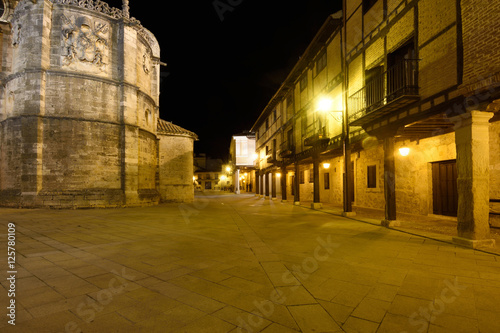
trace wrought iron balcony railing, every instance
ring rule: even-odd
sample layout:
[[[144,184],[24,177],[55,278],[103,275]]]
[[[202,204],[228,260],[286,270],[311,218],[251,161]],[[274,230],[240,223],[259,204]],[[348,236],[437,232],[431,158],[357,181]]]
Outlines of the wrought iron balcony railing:
[[[418,59],[405,59],[381,74],[370,79],[363,88],[351,95],[348,100],[349,116],[349,123],[356,126],[362,125],[402,107],[412,103],[419,99],[418,84]]]

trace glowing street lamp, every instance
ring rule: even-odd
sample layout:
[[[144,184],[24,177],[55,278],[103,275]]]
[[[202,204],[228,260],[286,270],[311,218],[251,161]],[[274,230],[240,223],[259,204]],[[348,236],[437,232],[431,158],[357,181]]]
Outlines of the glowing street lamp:
[[[327,162],[323,163],[323,168],[325,169],[329,169],[330,165],[330,163],[325,163]]]
[[[321,112],[328,112],[332,110],[333,106],[333,100],[329,98],[325,97],[321,97],[323,98],[320,98],[317,104],[317,110]]]
[[[399,152],[401,155],[402,156],[408,156],[409,152],[410,152],[410,148],[406,147],[401,147],[400,149],[399,147]]]

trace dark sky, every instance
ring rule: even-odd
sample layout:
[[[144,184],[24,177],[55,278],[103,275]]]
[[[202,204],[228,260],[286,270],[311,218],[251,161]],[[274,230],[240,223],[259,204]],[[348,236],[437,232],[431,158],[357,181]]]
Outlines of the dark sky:
[[[194,132],[199,136],[199,141],[195,143],[195,153],[204,153],[215,158],[225,158],[228,153],[231,135],[250,129],[259,115],[328,16],[341,9],[342,0],[314,0],[300,1],[278,0],[205,0],[193,1],[171,0],[158,2],[130,0],[130,15],[141,21],[142,25],[154,33],[161,47],[161,60],[168,65],[162,68],[162,75],[160,102],[160,117]],[[214,2],[231,9],[219,14],[214,7]],[[111,6],[121,8],[121,1],[108,1]]]

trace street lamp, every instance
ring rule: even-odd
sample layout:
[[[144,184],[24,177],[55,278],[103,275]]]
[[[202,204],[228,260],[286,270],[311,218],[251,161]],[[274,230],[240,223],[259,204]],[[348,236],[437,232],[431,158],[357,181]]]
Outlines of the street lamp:
[[[401,147],[400,149],[399,147],[399,151],[401,155],[401,156],[405,157],[406,155],[407,157],[410,151],[410,148],[406,147]]]
[[[316,110],[321,112],[330,114],[337,122],[341,122],[342,126],[342,135],[344,158],[344,209],[344,215],[352,215],[352,206],[350,192],[351,194],[352,189],[350,189],[349,179],[351,156],[349,138],[349,129],[347,115],[347,105],[344,105],[345,96],[344,98],[331,99],[331,98],[325,96],[319,98],[317,102]],[[344,95],[345,93],[345,81],[344,83]]]

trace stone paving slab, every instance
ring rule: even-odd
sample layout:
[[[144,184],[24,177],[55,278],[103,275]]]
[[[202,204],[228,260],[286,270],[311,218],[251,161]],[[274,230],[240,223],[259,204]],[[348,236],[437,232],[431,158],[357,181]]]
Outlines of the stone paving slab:
[[[0,241],[3,258],[7,257],[7,223],[16,225],[16,326],[8,324],[7,306],[13,297],[8,296],[10,287],[5,258],[0,269],[0,308],[5,309],[0,324],[0,332],[316,332],[500,332],[500,257],[494,253],[463,248],[428,234],[421,236],[412,231],[389,229],[365,220],[344,218],[326,210],[314,210],[286,203],[261,199],[251,195],[197,196],[194,204],[167,204],[154,207],[86,210],[0,209]]]

